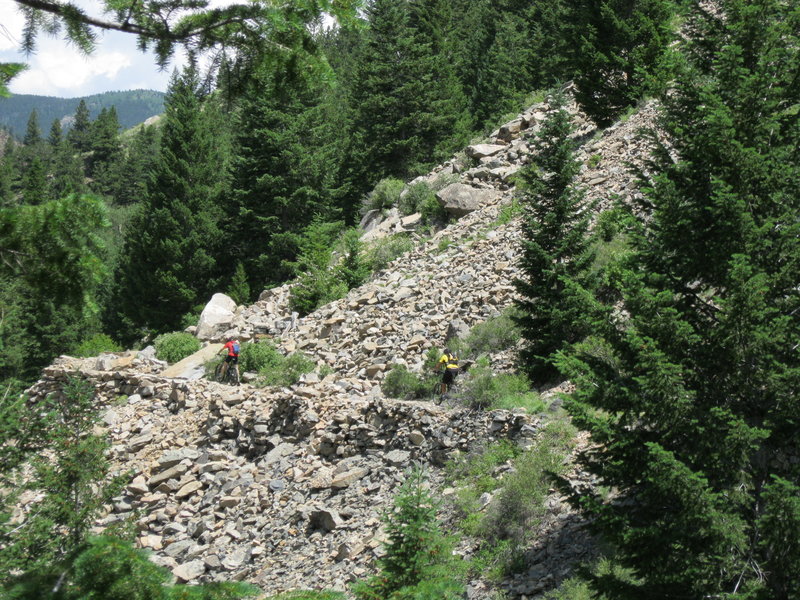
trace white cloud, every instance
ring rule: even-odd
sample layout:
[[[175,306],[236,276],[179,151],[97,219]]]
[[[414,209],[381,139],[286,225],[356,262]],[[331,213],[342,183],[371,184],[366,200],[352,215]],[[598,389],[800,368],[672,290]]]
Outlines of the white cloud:
[[[0,22],[0,51],[5,50],[14,50],[19,47],[21,39],[21,35],[24,25],[24,19],[21,13],[17,10],[16,3],[11,0],[0,0],[0,15],[2,15]]]
[[[73,97],[87,95],[105,91],[143,88],[165,91],[171,68],[165,73],[159,71],[152,54],[139,52],[135,36],[123,33],[98,31],[96,50],[88,58],[67,41],[42,34],[37,38],[36,52],[28,57],[19,51],[24,22],[13,0],[0,0],[0,62],[22,62],[28,64],[28,69],[17,76],[9,86],[12,93]],[[89,8],[100,4],[95,0],[83,0],[79,2],[92,13],[97,13]]]

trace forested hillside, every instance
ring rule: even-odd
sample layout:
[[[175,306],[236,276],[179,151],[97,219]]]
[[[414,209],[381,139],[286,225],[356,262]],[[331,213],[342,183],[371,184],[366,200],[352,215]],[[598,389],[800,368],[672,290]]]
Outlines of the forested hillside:
[[[224,581],[245,579],[273,592],[312,587],[297,598],[379,600],[408,598],[701,599],[791,600],[800,594],[800,449],[798,445],[800,226],[800,9],[789,0],[502,0],[402,0],[236,5],[213,12],[188,3],[190,28],[155,18],[181,1],[132,3],[121,28],[154,40],[164,61],[178,42],[193,48],[226,47],[205,74],[190,66],[172,78],[159,123],[123,136],[117,109],[76,105],[70,129],[31,111],[19,141],[6,140],[0,165],[0,499],[0,583],[7,598],[90,598],[95,590],[116,589],[120,598],[249,597],[257,591]],[[234,335],[242,339],[242,388],[176,379],[165,366]],[[470,365],[450,390],[434,387],[433,369],[446,345]],[[167,575],[135,553],[130,544],[153,549],[178,580],[204,586],[161,586]],[[220,291],[226,318],[210,329],[200,311]],[[52,6],[79,45],[85,38],[80,14]],[[339,17],[335,28],[320,27],[322,9]],[[430,473],[404,472],[412,459]]]
[[[20,140],[25,134],[26,126],[32,112],[36,111],[37,117],[45,128],[57,119],[65,129],[70,125],[81,99],[89,110],[89,117],[95,119],[103,109],[116,108],[120,126],[124,129],[128,129],[150,118],[163,112],[163,93],[150,90],[133,90],[131,91],[107,92],[81,98],[61,98],[21,94],[4,99],[0,111],[0,125],[10,131]]]

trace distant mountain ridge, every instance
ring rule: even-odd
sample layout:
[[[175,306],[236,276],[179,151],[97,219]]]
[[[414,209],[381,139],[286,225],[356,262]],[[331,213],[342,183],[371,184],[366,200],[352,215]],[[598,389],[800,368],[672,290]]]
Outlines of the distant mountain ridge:
[[[24,136],[28,119],[32,110],[36,109],[43,136],[47,136],[53,121],[57,119],[64,125],[73,117],[81,98],[61,98],[45,96],[18,94],[6,99],[0,99],[0,126],[8,129],[18,138]],[[151,90],[130,90],[128,91],[111,91],[84,97],[91,118],[95,119],[102,109],[115,106],[120,124],[123,129],[128,129],[163,111],[165,93]]]

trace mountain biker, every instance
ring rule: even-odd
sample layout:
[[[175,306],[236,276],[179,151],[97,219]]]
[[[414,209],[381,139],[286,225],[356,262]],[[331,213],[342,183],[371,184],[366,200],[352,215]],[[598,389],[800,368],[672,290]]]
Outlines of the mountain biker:
[[[437,365],[437,370],[443,370],[441,385],[441,394],[444,395],[452,384],[456,376],[459,372],[458,358],[446,348]]]
[[[233,336],[228,338],[226,343],[220,351],[219,355],[227,351],[227,355],[224,361],[223,367],[221,375],[223,381],[228,369],[232,366],[236,372],[238,383],[239,379],[238,361],[240,346],[239,341]]]

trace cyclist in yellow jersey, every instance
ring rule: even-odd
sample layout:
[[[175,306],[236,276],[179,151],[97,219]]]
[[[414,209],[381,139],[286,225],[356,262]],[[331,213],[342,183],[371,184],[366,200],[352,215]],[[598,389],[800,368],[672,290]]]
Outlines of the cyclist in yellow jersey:
[[[441,394],[444,395],[452,384],[457,374],[459,373],[458,358],[451,353],[449,349],[445,349],[443,354],[437,364],[437,369],[443,370],[441,385]]]

